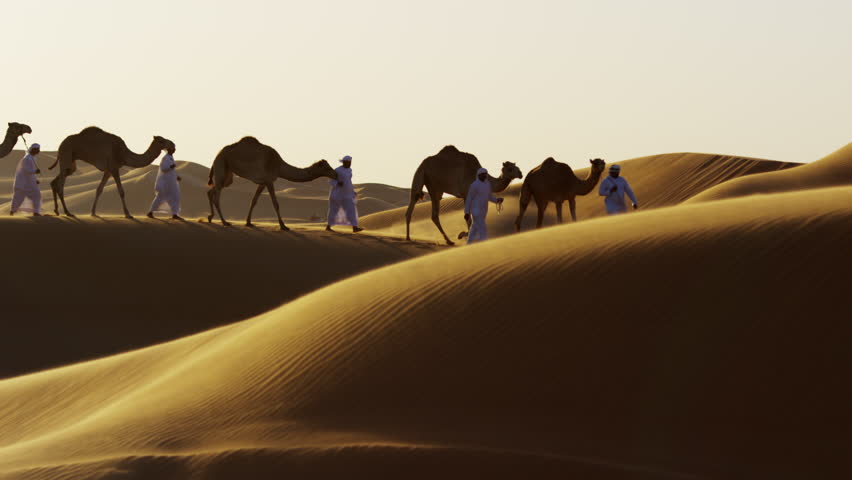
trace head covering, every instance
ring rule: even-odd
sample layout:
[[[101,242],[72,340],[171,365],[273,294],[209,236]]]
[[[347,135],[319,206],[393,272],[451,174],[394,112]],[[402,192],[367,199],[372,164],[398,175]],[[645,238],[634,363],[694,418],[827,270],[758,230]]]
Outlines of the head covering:
[[[39,149],[40,151],[40,144],[37,143],[33,143],[30,147],[28,151],[29,152],[30,152],[34,149]]]
[[[488,172],[486,168],[480,167],[477,172],[477,176],[478,176],[484,173],[485,174],[489,173]]]
[[[616,164],[614,164],[610,166],[610,171],[620,171],[621,169],[620,165]]]
[[[346,155],[339,160],[341,163],[346,162],[350,162],[352,161],[352,157],[348,155]]]

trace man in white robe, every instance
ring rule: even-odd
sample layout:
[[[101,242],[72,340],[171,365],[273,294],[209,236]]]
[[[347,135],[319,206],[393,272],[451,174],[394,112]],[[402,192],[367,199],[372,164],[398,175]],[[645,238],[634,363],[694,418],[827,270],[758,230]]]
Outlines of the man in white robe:
[[[329,179],[330,186],[328,219],[326,230],[334,231],[330,228],[334,225],[343,225],[352,226],[352,231],[356,233],[364,230],[358,226],[358,214],[356,204],[356,194],[352,181],[352,172],[351,167],[352,157],[348,155],[343,157],[340,161],[342,165],[335,169],[338,176],[337,180]]]
[[[605,204],[606,210],[609,215],[624,213],[628,210],[624,198],[625,194],[630,198],[634,209],[639,209],[637,200],[635,195],[625,178],[620,177],[621,167],[615,164],[611,166],[609,171],[610,175],[602,181],[599,190],[599,195],[605,197]]]
[[[40,151],[40,144],[34,143],[28,150],[28,152],[20,161],[17,167],[13,188],[13,196],[11,204],[10,215],[13,215],[19,211],[29,211],[35,216],[40,216],[41,200],[41,194],[38,181],[36,175],[41,173],[36,162],[36,158]]]
[[[156,179],[155,188],[155,198],[152,203],[147,216],[154,219],[154,212],[160,213],[171,214],[173,219],[180,220],[184,220],[179,216],[181,199],[179,183],[182,178],[177,175],[175,162],[173,156],[175,149],[171,147],[161,161]]]
[[[494,197],[490,181],[488,179],[488,171],[484,168],[480,168],[477,172],[477,177],[470,186],[465,201],[464,217],[466,222],[469,222],[470,226],[467,242],[469,244],[486,240],[487,234],[486,219],[490,202],[497,204],[503,203],[503,198]]]

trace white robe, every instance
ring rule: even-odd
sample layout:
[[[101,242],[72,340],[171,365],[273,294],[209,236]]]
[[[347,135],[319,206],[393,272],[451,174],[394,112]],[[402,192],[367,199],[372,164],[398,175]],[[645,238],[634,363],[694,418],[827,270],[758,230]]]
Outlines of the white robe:
[[[489,207],[488,202],[497,203],[497,198],[493,196],[491,184],[488,180],[484,181],[477,179],[470,185],[465,201],[465,214],[471,214],[472,221],[467,241],[468,244],[486,240],[487,234],[486,219]]]
[[[335,169],[338,176],[337,180],[330,179],[329,184],[331,188],[329,195],[328,225],[339,225],[358,226],[358,215],[356,203],[356,197],[352,180],[352,169],[341,166]]]
[[[156,196],[151,205],[150,211],[160,213],[175,215],[179,215],[180,211],[180,188],[177,179],[177,173],[174,167],[176,165],[172,155],[168,154],[163,157],[159,167],[155,185]]]
[[[41,194],[36,176],[36,172],[38,169],[34,156],[28,153],[20,161],[17,167],[13,189],[14,192],[11,204],[11,212],[24,211],[35,213],[40,213],[41,203]]]
[[[625,193],[630,198],[633,204],[637,203],[634,193],[626,180],[622,177],[614,178],[608,175],[601,183],[599,190],[599,195],[605,197],[605,206],[608,214],[617,214],[627,212],[627,207],[624,200]],[[610,192],[613,186],[617,187],[615,192]]]

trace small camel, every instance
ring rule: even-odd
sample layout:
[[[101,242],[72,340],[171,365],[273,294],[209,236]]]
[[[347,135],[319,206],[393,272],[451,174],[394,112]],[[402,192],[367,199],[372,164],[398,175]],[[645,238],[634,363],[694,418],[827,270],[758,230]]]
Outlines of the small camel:
[[[245,137],[235,143],[224,147],[217,155],[210,170],[208,183],[211,187],[207,193],[210,204],[210,214],[207,221],[211,223],[214,216],[214,205],[224,226],[231,226],[224,218],[220,205],[221,190],[232,184],[235,174],[257,184],[257,189],[252,199],[245,226],[252,227],[251,216],[258,199],[264,188],[268,190],[282,231],[290,230],[282,221],[273,183],[279,178],[297,182],[308,182],[320,177],[326,177],[336,180],[338,175],[326,160],[321,160],[304,169],[291,166],[285,162],[275,149],[261,143],[254,137]]]
[[[133,218],[126,206],[124,190],[120,178],[120,168],[124,167],[141,168],[151,164],[163,151],[174,147],[173,141],[155,135],[147,150],[141,154],[132,152],[121,137],[92,126],[84,129],[79,133],[68,136],[60,144],[56,160],[48,169],[54,169],[59,163],[60,167],[59,174],[51,183],[56,216],[59,215],[57,196],[61,202],[65,215],[75,217],[68,211],[64,197],[65,178],[76,171],[76,161],[81,160],[92,165],[104,174],[97,188],[91,214],[96,217],[96,206],[110,175],[114,179],[126,218]]]
[[[568,200],[572,220],[576,222],[576,196],[589,194],[596,186],[605,168],[605,161],[598,158],[589,161],[591,165],[591,169],[587,178],[583,180],[578,179],[569,165],[557,161],[550,156],[540,165],[534,168],[528,173],[521,189],[519,214],[515,222],[516,230],[520,232],[522,219],[529,204],[531,196],[535,201],[538,208],[538,215],[536,228],[541,228],[546,207],[549,201],[555,202],[558,222],[563,223],[562,208],[564,200]]]
[[[0,145],[0,158],[7,157],[14,148],[17,143],[18,138],[24,134],[32,134],[32,129],[27,125],[14,122],[9,122],[5,136],[3,141]]]
[[[440,152],[423,160],[415,173],[412,183],[410,203],[406,212],[406,239],[410,241],[410,222],[416,203],[424,198],[423,187],[425,186],[432,203],[432,219],[448,245],[454,245],[442,228],[439,217],[441,198],[445,192],[456,197],[464,199],[471,184],[475,180],[477,170],[482,166],[475,156],[469,153],[459,151],[455,146],[450,145],[444,147]],[[488,176],[493,192],[500,192],[506,189],[514,178],[524,178],[519,168],[513,162],[504,162],[502,168],[500,177]]]

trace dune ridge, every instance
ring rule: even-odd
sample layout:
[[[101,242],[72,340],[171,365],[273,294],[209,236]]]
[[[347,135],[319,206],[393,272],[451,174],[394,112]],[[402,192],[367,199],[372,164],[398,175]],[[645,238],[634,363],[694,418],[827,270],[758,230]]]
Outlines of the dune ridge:
[[[784,171],[800,165],[795,163],[766,160],[737,156],[696,153],[672,153],[635,158],[618,162],[623,168],[622,173],[629,181],[637,195],[642,209],[652,209],[676,205],[710,188],[736,178],[768,172]],[[518,213],[518,199],[522,182],[515,182],[505,191],[497,195],[505,197],[505,210],[499,214],[493,208],[488,217],[489,235],[497,237],[515,233],[514,221]],[[371,214],[363,218],[360,224],[371,230],[404,237],[405,233],[404,215],[406,207]],[[442,238],[431,220],[431,203],[427,201],[418,204],[415,208],[411,225],[412,239],[442,242]],[[444,197],[441,206],[441,222],[450,237],[454,239],[457,233],[466,229],[462,216],[463,203],[457,198]],[[577,214],[580,221],[606,215],[602,200],[594,189],[589,195],[577,197]],[[537,209],[533,201],[526,213],[522,229],[527,230],[535,228]],[[550,203],[545,216],[545,225],[556,224],[555,207]],[[574,171],[578,178],[583,179],[589,175],[589,168]],[[566,203],[564,213],[566,221],[571,221]]]
[[[852,187],[841,187],[681,206],[530,232],[373,270],[319,290],[255,318],[149,348],[0,382],[0,473],[10,478],[223,478],[278,478],[282,472],[304,470],[331,478],[343,464],[354,477],[380,471],[386,477],[441,473],[463,479],[484,470],[496,477],[590,475],[584,478],[666,478],[799,477],[842,478],[847,463],[842,446],[850,427],[848,373],[852,358],[848,344],[852,308],[840,301],[852,276],[852,258],[832,253],[845,246],[852,213]],[[470,452],[517,452],[494,457]],[[214,464],[207,463],[209,452],[220,452]],[[388,444],[410,455],[389,454]]]
[[[800,190],[820,188],[852,184],[852,143],[845,146],[818,160],[791,171],[773,171],[729,181],[700,193],[689,201],[703,202],[750,195],[777,193]]]

